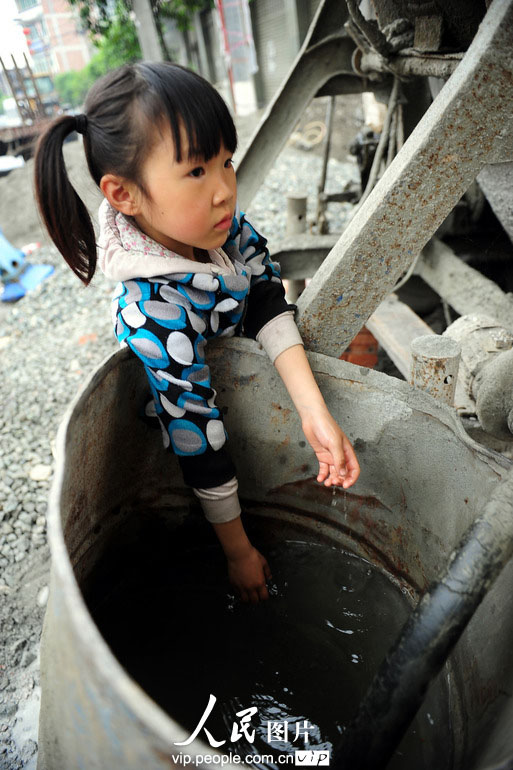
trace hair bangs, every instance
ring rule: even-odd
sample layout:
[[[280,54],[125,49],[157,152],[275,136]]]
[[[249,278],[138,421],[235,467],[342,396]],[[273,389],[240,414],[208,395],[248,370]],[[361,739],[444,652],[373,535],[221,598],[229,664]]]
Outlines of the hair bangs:
[[[190,93],[187,98],[182,101],[181,116],[187,138],[188,146],[187,151],[188,159],[201,158],[207,161],[219,153],[222,145],[231,153],[235,152],[237,145],[237,134],[232,118],[225,103],[213,87],[207,84],[208,88],[204,92],[199,99],[197,94]]]
[[[207,161],[219,153],[222,143],[229,152],[235,152],[237,145],[237,137],[235,125],[224,100],[208,81],[179,65],[173,64],[144,63],[136,65],[150,86],[154,98],[147,92],[144,96],[144,100],[153,120],[158,123],[164,120],[169,124],[175,146],[175,155],[177,162],[181,162],[187,153],[187,159],[201,158]],[[182,147],[182,128],[187,140],[187,147]]]

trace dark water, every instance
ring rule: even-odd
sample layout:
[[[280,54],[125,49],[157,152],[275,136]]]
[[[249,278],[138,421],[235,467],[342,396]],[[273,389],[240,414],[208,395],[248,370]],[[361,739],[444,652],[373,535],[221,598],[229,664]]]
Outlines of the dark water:
[[[240,603],[227,581],[225,559],[218,545],[208,536],[197,538],[186,532],[172,534],[156,519],[133,537],[111,543],[89,579],[85,598],[99,629],[123,666],[157,703],[192,734],[205,711],[211,694],[217,699],[204,724],[216,741],[226,741],[219,750],[240,754],[272,754],[275,759],[256,766],[275,767],[278,754],[307,749],[329,749],[332,754],[331,767],[336,766],[336,746],[383,657],[411,610],[409,602],[398,586],[371,564],[337,548],[289,537],[260,544],[273,572],[270,600],[255,606]],[[451,743],[444,687],[438,685],[388,767],[406,770],[450,767]],[[198,737],[208,743],[203,729]],[[232,734],[234,721],[240,730]]]

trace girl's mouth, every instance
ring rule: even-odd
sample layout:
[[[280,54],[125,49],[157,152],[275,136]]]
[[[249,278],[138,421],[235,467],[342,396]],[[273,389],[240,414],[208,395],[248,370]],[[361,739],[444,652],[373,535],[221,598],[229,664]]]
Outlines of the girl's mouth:
[[[231,215],[227,215],[219,222],[215,225],[215,229],[220,230],[225,230],[229,229],[231,225],[232,219]]]

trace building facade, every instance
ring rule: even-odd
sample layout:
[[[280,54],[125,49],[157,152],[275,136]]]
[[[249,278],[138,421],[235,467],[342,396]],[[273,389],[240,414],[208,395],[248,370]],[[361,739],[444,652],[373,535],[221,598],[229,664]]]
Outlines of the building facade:
[[[40,74],[44,73],[55,74],[82,69],[91,58],[91,47],[85,31],[81,29],[78,14],[66,0],[15,0],[18,12],[18,18],[23,28],[32,62],[33,71]]]

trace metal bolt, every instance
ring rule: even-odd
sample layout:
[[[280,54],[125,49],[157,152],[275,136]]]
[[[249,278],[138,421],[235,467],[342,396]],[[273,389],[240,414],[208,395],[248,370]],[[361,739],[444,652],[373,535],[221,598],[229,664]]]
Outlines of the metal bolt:
[[[505,329],[495,331],[492,335],[492,338],[494,342],[495,346],[498,350],[507,350],[513,348],[513,336],[510,332]]]

